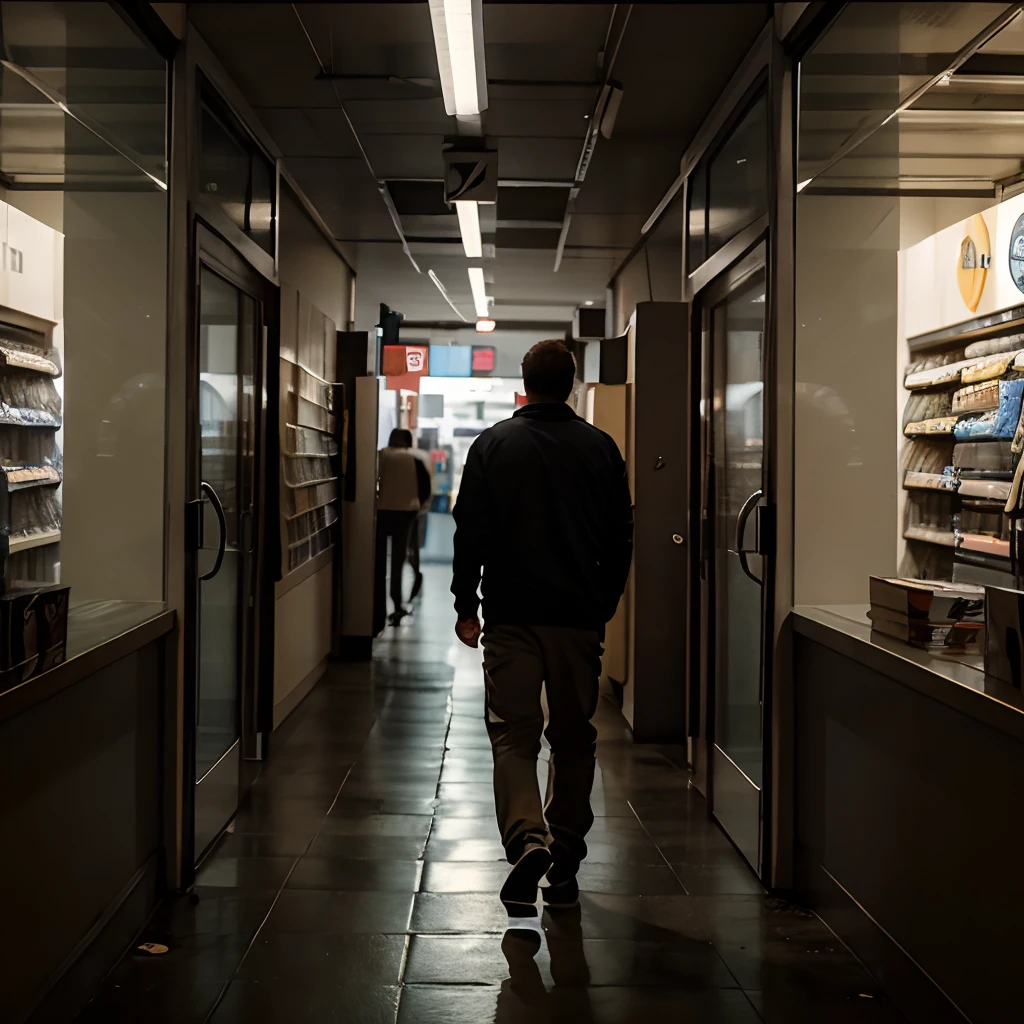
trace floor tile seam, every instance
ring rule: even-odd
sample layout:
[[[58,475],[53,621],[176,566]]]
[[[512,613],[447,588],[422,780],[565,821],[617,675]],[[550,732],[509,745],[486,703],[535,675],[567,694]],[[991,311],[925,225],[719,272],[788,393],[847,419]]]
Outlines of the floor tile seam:
[[[686,887],[679,875],[671,864],[659,845],[655,840],[634,806],[632,801],[627,799],[626,803],[632,813],[636,819],[640,827],[657,850],[665,865],[679,884],[684,894],[689,896],[692,895]]]
[[[416,892],[420,892],[426,864],[426,850],[433,832],[437,816],[437,802],[440,798],[441,779],[447,754],[453,714],[453,696],[450,688],[447,703],[447,715],[442,746],[442,755],[438,770],[438,777],[435,789],[435,801],[419,861],[421,866],[416,885]],[[408,928],[403,957],[398,980],[398,999],[396,1005],[396,1015],[400,1010],[402,993],[406,984],[405,980],[412,938],[412,919],[415,912],[415,892],[410,907]]]
[[[686,887],[679,875],[662,850],[660,845],[656,842],[631,801],[627,800],[627,804],[634,815],[641,828],[651,841],[664,861],[666,866],[677,880],[684,893],[688,896],[694,896]],[[716,956],[735,983],[737,988],[744,993],[744,996],[756,1014],[757,1012],[746,990],[735,973],[725,960],[712,938],[710,944]],[[762,1019],[758,1013],[758,1019]]]
[[[225,998],[230,987],[238,978],[246,960],[259,938],[279,901],[300,861],[306,856],[322,830],[324,823],[336,804],[354,766],[353,761],[340,784],[333,800],[316,831],[308,843],[304,852],[295,857],[267,910],[241,957],[231,977],[225,982],[212,1006],[204,1018],[203,1024],[209,1024]]]

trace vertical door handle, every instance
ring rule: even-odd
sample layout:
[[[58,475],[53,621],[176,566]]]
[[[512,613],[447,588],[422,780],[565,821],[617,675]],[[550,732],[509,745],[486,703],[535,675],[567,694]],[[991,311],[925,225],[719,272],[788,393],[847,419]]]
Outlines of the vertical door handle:
[[[751,549],[744,548],[743,543],[745,529],[749,516],[763,496],[763,490],[759,488],[752,493],[746,500],[738,513],[736,523],[735,548],[740,560],[741,567],[746,576],[760,585],[764,582],[754,575],[750,569],[747,560],[747,555],[753,553],[759,553],[758,545]]]
[[[206,494],[212,505],[219,524],[220,536],[217,555],[213,566],[209,572],[198,577],[200,581],[210,580],[217,575],[222,565],[226,549],[227,531],[226,518],[222,504],[214,488],[205,481],[201,481],[200,486],[201,490]]]

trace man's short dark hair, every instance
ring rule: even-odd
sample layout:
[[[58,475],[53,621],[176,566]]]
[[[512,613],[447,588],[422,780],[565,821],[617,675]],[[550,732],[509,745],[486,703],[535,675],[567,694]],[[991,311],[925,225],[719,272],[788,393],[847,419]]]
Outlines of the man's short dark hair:
[[[557,339],[549,339],[534,345],[525,356],[522,363],[523,380],[526,390],[534,395],[548,400],[562,402],[566,401],[572,392],[575,376],[575,363],[572,354],[563,342]]]
[[[400,428],[396,428],[391,431],[388,446],[394,448],[411,448],[413,441],[411,431],[407,429]]]

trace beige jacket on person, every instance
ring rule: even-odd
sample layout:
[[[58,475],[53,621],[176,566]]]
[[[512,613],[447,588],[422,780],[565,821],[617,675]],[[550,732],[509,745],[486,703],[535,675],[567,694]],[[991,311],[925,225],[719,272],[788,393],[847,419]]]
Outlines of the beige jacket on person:
[[[420,508],[419,491],[417,479],[416,464],[417,456],[412,449],[387,447],[380,450],[378,465],[378,497],[377,504],[379,510],[417,512]]]

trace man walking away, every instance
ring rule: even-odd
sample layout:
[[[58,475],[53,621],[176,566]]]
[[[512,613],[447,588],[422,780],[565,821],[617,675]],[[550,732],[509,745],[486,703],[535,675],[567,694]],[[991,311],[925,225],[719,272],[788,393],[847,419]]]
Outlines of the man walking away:
[[[426,500],[418,510],[409,534],[409,561],[414,573],[414,582],[409,601],[414,602],[421,592],[423,583],[423,575],[421,569],[421,550],[425,544],[430,506],[433,495],[433,463],[426,451],[414,447],[410,450],[423,464],[427,471],[430,491]]]
[[[456,525],[453,585],[459,640],[476,648],[481,634],[478,589],[482,584],[486,720],[494,757],[494,785],[499,829],[511,870],[500,894],[506,904],[535,904],[540,880],[547,873],[544,900],[549,905],[574,905],[578,900],[577,871],[587,852],[585,838],[594,821],[590,800],[595,771],[596,731],[591,721],[597,707],[604,626],[614,613],[626,583],[632,554],[632,509],[625,464],[612,438],[577,417],[567,404],[576,372],[572,355],[560,341],[547,340],[531,348],[522,363],[527,405],[480,435],[470,449],[454,514]],[[551,747],[546,802],[542,805],[535,772],[544,725],[541,686],[546,685],[549,719],[545,734]]]
[[[402,602],[402,576],[408,552],[410,533],[419,510],[429,500],[431,487],[429,471],[423,461],[415,456],[412,449],[412,433],[407,429],[394,429],[391,433],[388,446],[380,451],[379,458],[376,577],[380,595],[383,591],[387,539],[391,539],[391,570],[390,593],[395,609],[389,621],[396,626],[408,612]]]

